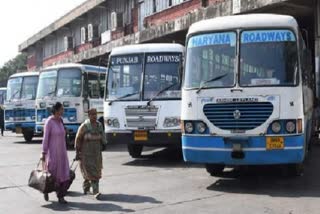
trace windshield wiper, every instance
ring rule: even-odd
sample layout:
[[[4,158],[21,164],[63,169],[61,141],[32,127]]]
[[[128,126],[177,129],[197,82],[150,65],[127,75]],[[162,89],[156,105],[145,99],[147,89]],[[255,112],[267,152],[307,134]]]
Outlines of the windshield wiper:
[[[202,83],[202,87],[201,85],[198,90],[196,92],[197,94],[204,88],[207,83],[216,81],[221,79],[228,75],[228,73],[225,73],[225,74],[215,77],[206,81]]]
[[[11,97],[10,100],[14,99],[17,94],[21,92],[21,89],[17,90]]]
[[[177,85],[179,83],[175,83],[173,84],[168,86],[162,89],[154,96],[150,99],[149,100],[147,103],[148,107],[150,104],[153,100],[153,99],[157,97],[165,91],[171,88],[172,87]]]
[[[111,106],[114,101],[118,101],[118,100],[132,96],[137,94],[140,92],[133,92],[135,93],[130,93],[123,96],[117,98],[117,99],[110,101],[108,105],[110,106],[110,104]]]

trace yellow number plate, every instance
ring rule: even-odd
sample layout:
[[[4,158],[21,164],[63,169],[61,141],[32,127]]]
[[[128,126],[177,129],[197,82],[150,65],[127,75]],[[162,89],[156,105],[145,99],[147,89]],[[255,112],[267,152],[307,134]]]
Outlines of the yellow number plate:
[[[22,132],[22,131],[21,127],[16,127],[16,132],[17,134],[21,134]]]
[[[148,139],[148,135],[147,131],[135,131],[134,134],[134,141],[147,141]]]
[[[282,137],[267,137],[266,140],[266,149],[269,150],[277,150],[284,149],[284,138]]]

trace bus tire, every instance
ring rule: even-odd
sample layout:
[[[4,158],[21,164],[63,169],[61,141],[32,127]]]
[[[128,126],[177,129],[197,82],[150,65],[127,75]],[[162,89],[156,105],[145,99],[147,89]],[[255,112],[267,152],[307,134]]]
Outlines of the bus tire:
[[[218,176],[222,174],[225,167],[225,165],[221,164],[206,164],[205,167],[206,167],[206,171],[212,176]]]
[[[26,142],[31,142],[34,135],[34,131],[30,130],[24,130],[23,132],[23,136]]]
[[[289,176],[302,176],[304,171],[304,164],[302,163],[298,163],[294,164],[289,164],[288,167]]]
[[[128,151],[131,157],[133,158],[137,158],[141,157],[142,149],[143,151],[143,146],[141,145],[128,144],[127,147],[128,147]]]

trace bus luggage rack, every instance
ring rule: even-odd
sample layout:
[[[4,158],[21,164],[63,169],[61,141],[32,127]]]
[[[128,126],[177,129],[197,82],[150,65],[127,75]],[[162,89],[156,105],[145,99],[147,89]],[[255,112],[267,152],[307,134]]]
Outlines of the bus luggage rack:
[[[243,103],[240,102],[236,103],[207,104],[203,106],[203,111],[208,120],[215,126],[221,129],[226,130],[240,130],[244,131],[253,129],[261,125],[269,118],[273,111],[273,104],[269,102],[259,102]]]
[[[125,107],[126,122],[127,127],[129,127],[136,128],[134,127],[143,128],[154,128],[156,125],[158,109],[157,107],[139,106],[131,106],[126,108]]]

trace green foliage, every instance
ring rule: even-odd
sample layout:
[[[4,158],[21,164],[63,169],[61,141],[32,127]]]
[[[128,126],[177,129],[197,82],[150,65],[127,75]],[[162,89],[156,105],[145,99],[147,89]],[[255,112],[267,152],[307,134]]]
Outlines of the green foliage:
[[[28,70],[27,69],[27,55],[23,53],[18,55],[15,58],[10,60],[3,65],[4,66],[0,68],[0,87],[5,87],[7,83],[8,78],[13,74],[19,72]]]

